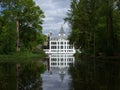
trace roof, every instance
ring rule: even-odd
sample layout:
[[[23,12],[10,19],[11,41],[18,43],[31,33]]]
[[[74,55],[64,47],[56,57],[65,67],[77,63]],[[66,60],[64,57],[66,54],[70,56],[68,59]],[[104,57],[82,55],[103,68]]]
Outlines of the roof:
[[[65,34],[63,27],[62,25],[59,33],[60,34],[62,34],[60,35]]]
[[[57,37],[51,37],[51,40],[57,40],[62,39],[67,40],[67,37],[64,31],[63,27],[62,25],[59,33]]]

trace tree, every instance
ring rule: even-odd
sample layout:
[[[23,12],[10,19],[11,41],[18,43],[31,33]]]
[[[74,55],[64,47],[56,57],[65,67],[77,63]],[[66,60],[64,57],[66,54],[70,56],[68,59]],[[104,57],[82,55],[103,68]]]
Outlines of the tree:
[[[16,28],[13,27],[13,29],[16,29],[16,51],[20,51],[20,47],[24,47],[30,49],[36,45],[36,44],[41,43],[41,42],[43,39],[42,33],[41,29],[42,31],[42,27],[41,25],[43,21],[42,18],[44,18],[44,16],[43,11],[39,8],[41,7],[36,6],[35,2],[32,0],[8,0],[8,1],[1,3],[2,7],[4,8],[2,12],[1,17],[2,17],[6,18],[11,24],[15,23],[14,24]],[[10,27],[9,25],[8,27]]]
[[[74,43],[77,48],[81,47],[82,54],[83,53],[91,54],[96,55],[100,55],[98,54],[103,53],[107,55],[114,55],[117,51],[117,53],[120,52],[120,50],[118,46],[120,41],[119,37],[120,35],[119,30],[120,32],[119,25],[119,18],[118,18],[120,14],[118,14],[119,12],[119,1],[113,0],[97,0],[99,1],[93,0],[72,0],[71,3],[71,10],[68,11],[68,17],[64,19],[69,22],[71,26],[71,32],[69,36],[70,41]]]
[[[16,38],[15,40],[16,36],[15,29],[14,30],[15,26],[15,23],[10,23],[5,17],[1,17],[0,15],[0,38],[1,36],[0,41],[0,53],[3,54],[8,54],[9,52],[13,52],[15,50],[15,46],[16,42],[15,43]]]

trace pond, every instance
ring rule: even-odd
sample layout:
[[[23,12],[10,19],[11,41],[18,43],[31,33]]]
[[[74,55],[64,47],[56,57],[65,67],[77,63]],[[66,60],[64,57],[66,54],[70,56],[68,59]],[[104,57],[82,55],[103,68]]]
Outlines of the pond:
[[[40,74],[44,72],[45,68],[45,66],[39,62],[34,62],[30,61],[32,62],[17,63],[13,62],[0,62],[0,90],[42,90],[41,86],[42,84],[42,79],[40,75]]]
[[[88,59],[76,59],[75,61],[75,57],[73,55],[69,54],[50,54],[41,64],[41,61],[37,60],[39,61],[22,62],[18,63],[14,62],[0,62],[0,90],[120,90],[120,60],[112,60]]]
[[[76,60],[75,64],[70,68],[70,72],[72,79],[72,83],[71,83],[72,85],[71,86],[72,90],[120,90],[120,60],[107,59],[101,60],[103,59],[80,59]]]
[[[47,60],[46,61],[46,65],[48,66],[46,72],[43,74],[42,75],[43,84],[42,85],[43,90],[120,90],[120,60],[106,59],[77,59],[75,60],[74,56],[70,54],[51,54],[53,55],[49,55],[49,59]],[[70,64],[70,68],[69,66]]]
[[[69,66],[74,63],[75,59],[72,54],[53,54],[49,55],[49,57],[46,61],[47,70],[46,71],[43,75],[42,73],[43,84],[42,85],[43,90],[70,90],[70,84],[71,80],[70,76],[68,72]]]

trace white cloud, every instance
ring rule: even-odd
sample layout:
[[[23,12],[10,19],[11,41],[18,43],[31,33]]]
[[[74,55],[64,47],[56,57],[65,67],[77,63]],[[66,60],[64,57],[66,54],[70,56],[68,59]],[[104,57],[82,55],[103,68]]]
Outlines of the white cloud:
[[[40,8],[44,11],[46,18],[45,16],[43,27],[43,33],[46,34],[50,33],[51,31],[54,35],[57,34],[60,30],[61,25],[64,23],[64,20],[62,19],[66,17],[66,13],[69,9],[70,3],[71,0],[33,0],[37,3],[36,4],[40,6]],[[69,28],[67,24],[66,24],[63,26],[66,33],[68,33]]]
[[[43,20],[48,21],[54,21],[54,18],[52,17],[47,17]]]

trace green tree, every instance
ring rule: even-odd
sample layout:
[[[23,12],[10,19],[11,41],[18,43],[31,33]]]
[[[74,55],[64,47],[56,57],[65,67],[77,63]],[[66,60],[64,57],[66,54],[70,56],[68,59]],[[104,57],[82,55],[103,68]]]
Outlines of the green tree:
[[[0,38],[1,36],[0,41],[0,53],[3,54],[9,54],[7,53],[15,51],[15,47],[16,41],[15,43],[16,39],[16,35],[15,31],[14,27],[15,29],[15,24],[14,23],[10,23],[9,20],[8,20],[5,18],[0,16]]]
[[[43,11],[39,8],[41,7],[36,6],[35,2],[32,0],[9,0],[5,2],[0,3],[2,4],[1,5],[4,9],[0,12],[2,13],[1,16],[2,18],[6,18],[6,20],[8,20],[10,24],[14,25],[15,26],[11,28],[17,31],[15,31],[16,35],[15,37],[16,41],[16,51],[20,51],[20,46],[21,48],[24,47],[29,49],[33,49],[31,48],[34,47],[39,43],[42,43],[44,40],[42,33],[42,25],[41,27],[43,20],[41,19],[45,17],[44,16]],[[12,26],[7,26],[10,27]],[[5,23],[7,23],[6,21]]]
[[[107,55],[114,55],[117,51],[117,53],[120,52],[120,48],[118,47],[120,44],[119,45],[120,40],[120,36],[119,21],[120,19],[118,18],[120,14],[118,14],[119,12],[119,1],[113,0],[97,0],[99,1],[93,0],[72,0],[71,3],[71,10],[69,10],[67,18],[64,19],[69,22],[71,26],[71,32],[69,36],[70,41],[75,44],[76,48],[82,47],[80,48],[83,54],[84,53],[96,55],[100,54],[98,53],[103,53]]]

